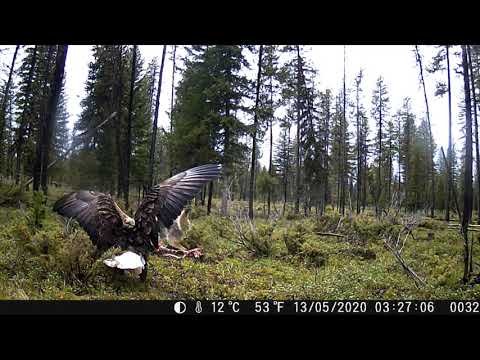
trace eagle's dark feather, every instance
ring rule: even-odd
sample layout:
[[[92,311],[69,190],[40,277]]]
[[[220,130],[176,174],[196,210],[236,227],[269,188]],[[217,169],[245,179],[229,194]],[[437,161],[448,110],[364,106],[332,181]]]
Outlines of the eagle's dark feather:
[[[114,245],[119,241],[116,238],[124,232],[122,228],[122,220],[113,200],[110,196],[99,192],[81,190],[77,192],[73,192],[59,199],[54,205],[53,210],[63,216],[76,219],[80,225],[89,235],[94,245],[101,249],[106,249]]]
[[[56,202],[53,209],[62,216],[76,219],[90,237],[95,246],[103,250],[113,246],[119,246],[124,249],[128,248],[139,251],[145,255],[158,247],[158,232],[162,225],[168,229],[179,215],[185,206],[201,189],[207,183],[215,179],[220,175],[221,165],[209,164],[190,169],[176,175],[153,187],[145,196],[135,214],[135,228],[125,228],[122,219],[126,217],[110,196],[99,192],[89,191],[77,191],[64,196]]]
[[[190,169],[180,173],[172,177],[153,187],[144,197],[135,214],[135,227],[146,236],[150,236],[153,230],[154,233],[159,221],[167,228],[171,226],[176,218],[180,215],[182,210],[185,206],[202,188],[207,183],[219,177],[221,170],[221,165],[217,164],[209,164]]]

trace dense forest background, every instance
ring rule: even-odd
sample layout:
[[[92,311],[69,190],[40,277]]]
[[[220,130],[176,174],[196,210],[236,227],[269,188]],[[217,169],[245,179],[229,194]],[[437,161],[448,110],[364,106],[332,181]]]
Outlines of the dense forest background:
[[[214,198],[219,200],[218,214],[254,217],[321,216],[329,211],[350,215],[372,210],[377,218],[402,213],[421,213],[433,218],[458,221],[465,236],[466,263],[470,262],[473,243],[467,236],[469,222],[480,224],[480,162],[477,119],[480,83],[480,46],[436,46],[434,58],[423,57],[421,45],[410,48],[418,69],[418,85],[422,90],[425,111],[414,111],[409,97],[401,99],[401,107],[392,109],[389,86],[381,75],[377,80],[372,94],[364,92],[364,70],[359,69],[354,79],[346,79],[345,72],[348,63],[344,57],[344,75],[339,87],[320,91],[316,86],[319,73],[301,45],[277,46],[219,45],[163,46],[161,53],[146,64],[137,46],[123,45],[94,45],[85,88],[86,95],[81,101],[82,112],[70,132],[64,69],[68,53],[68,45],[19,45],[9,60],[0,53],[4,65],[0,87],[0,174],[2,183],[13,184],[46,194],[53,187],[99,190],[114,195],[130,213],[151,185],[188,168],[207,163],[223,163],[222,179],[208,185],[194,201],[211,214]],[[449,140],[447,148],[439,146],[432,131],[429,103],[434,95],[447,97]],[[167,127],[158,127],[159,101],[167,92],[172,94]],[[452,78],[462,80],[461,103],[452,102]],[[452,143],[452,122],[462,125],[462,142]],[[177,81],[167,86],[162,80],[167,70]],[[261,165],[262,149],[268,151],[268,165]],[[433,73],[440,74],[441,81],[427,83]],[[459,118],[452,118],[452,107],[461,109]],[[273,127],[280,128],[279,136],[273,136]],[[174,67],[164,66],[170,56]]]
[[[223,196],[223,212],[228,208],[228,200],[253,198],[266,201],[266,212],[270,213],[273,202],[283,214],[288,204],[292,204],[296,213],[323,212],[328,203],[342,212],[359,211],[373,205],[378,213],[388,209],[394,201],[401,201],[405,210],[443,211],[448,219],[453,205],[452,188],[462,194],[465,150],[462,144],[450,144],[444,151],[451,164],[451,186],[447,180],[447,167],[431,130],[428,102],[432,92],[425,92],[426,112],[413,112],[410,98],[404,98],[401,108],[392,109],[388,86],[382,77],[378,77],[373,94],[363,93],[364,70],[360,70],[354,79],[348,79],[336,89],[316,90],[315,83],[318,74],[300,46],[261,46],[229,46],[184,46],[182,59],[176,59],[177,46],[167,46],[159,57],[145,65],[137,46],[92,46],[93,56],[85,86],[86,97],[81,100],[82,112],[70,133],[63,76],[52,126],[48,160],[63,159],[49,169],[49,180],[79,188],[95,188],[127,199],[127,194],[141,192],[145,186],[186,168],[208,162],[223,162],[226,175],[220,186],[213,186],[212,194]],[[2,97],[0,170],[2,178],[20,182],[34,178],[33,188],[37,189],[35,174],[49,164],[37,165],[43,125],[48,109],[59,46],[17,46],[12,63],[4,68],[4,81],[0,89]],[[461,48],[457,46],[439,46],[434,59],[422,59],[421,49],[412,47],[412,57],[416,57],[421,86],[427,73],[441,72],[445,81],[427,84],[435,96],[451,97],[449,83],[452,77],[462,76]],[[469,46],[468,65],[471,69],[472,113],[475,119],[478,82],[478,47]],[[162,90],[173,99],[168,114],[170,125],[158,128],[158,103]],[[162,76],[168,70],[177,80],[177,87],[162,88]],[[268,166],[260,166],[261,149],[268,149]],[[86,134],[114,113],[114,117],[92,134]],[[165,69],[166,57],[175,58],[174,68]],[[279,136],[273,140],[272,129],[275,125],[280,128]],[[444,110],[451,113],[451,107],[465,107],[463,101]],[[450,119],[456,123],[464,122],[462,110],[460,119]]]

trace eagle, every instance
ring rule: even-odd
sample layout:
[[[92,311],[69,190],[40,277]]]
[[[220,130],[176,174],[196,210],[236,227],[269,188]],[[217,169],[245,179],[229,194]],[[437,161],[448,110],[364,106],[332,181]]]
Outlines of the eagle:
[[[147,276],[148,266],[148,257],[151,253],[180,258],[187,256],[199,257],[199,249],[185,250],[176,249],[170,245],[165,246],[159,243],[159,234],[167,232],[185,213],[185,207],[203,187],[207,183],[220,177],[222,168],[220,164],[207,164],[184,171],[154,186],[145,194],[136,211],[133,218],[127,215],[116,203],[109,194],[94,191],[82,190],[69,193],[56,201],[53,207],[54,211],[64,217],[75,219],[87,233],[98,251],[102,252],[113,247],[118,247],[127,252],[118,257],[104,261],[106,265],[123,269],[133,269],[140,273],[140,280],[145,281]]]

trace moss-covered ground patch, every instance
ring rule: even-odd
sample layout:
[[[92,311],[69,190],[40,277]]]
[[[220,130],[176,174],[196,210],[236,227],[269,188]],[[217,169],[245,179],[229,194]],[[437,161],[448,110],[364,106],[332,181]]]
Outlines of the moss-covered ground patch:
[[[320,218],[281,218],[273,222],[258,218],[249,236],[249,247],[239,243],[231,220],[219,216],[216,208],[209,217],[202,209],[196,209],[191,228],[185,235],[183,242],[186,247],[202,246],[206,255],[200,260],[185,259],[181,260],[151,256],[149,276],[145,284],[130,276],[115,273],[102,264],[102,260],[119,250],[114,248],[102,255],[97,254],[86,233],[73,223],[68,226],[51,210],[52,201],[60,194],[53,194],[43,210],[30,194],[20,194],[11,189],[2,198],[3,204],[0,208],[0,299],[291,299],[479,299],[480,286],[465,286],[461,282],[463,267],[462,240],[456,231],[450,229],[440,220],[425,219],[407,241],[403,251],[404,259],[428,284],[420,288],[408,277],[392,254],[383,246],[382,237],[385,232],[394,231],[400,225],[378,220],[372,215],[345,217],[338,227],[339,214],[330,213]],[[334,231],[346,236],[339,237],[318,234]],[[427,234],[434,231],[433,240]],[[477,255],[473,262],[480,262]]]

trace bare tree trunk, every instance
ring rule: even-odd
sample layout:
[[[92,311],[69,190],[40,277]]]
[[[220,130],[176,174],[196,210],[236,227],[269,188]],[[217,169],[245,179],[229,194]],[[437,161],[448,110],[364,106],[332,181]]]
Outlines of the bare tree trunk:
[[[431,202],[430,217],[434,218],[435,202],[435,175],[434,168],[433,139],[431,127],[430,116],[428,101],[425,83],[423,73],[423,68],[422,63],[421,56],[419,52],[418,46],[415,46],[416,53],[418,65],[419,65],[421,82],[423,89],[426,108],[426,114],[429,130],[429,134],[430,142],[429,140],[430,149],[431,171],[431,178],[432,176],[431,183],[432,183],[431,187]]]
[[[360,145],[361,141],[360,126],[359,101],[360,103],[359,94],[359,88],[361,80],[357,80],[356,87],[356,119],[357,153],[357,182],[356,186],[357,190],[356,203],[356,213],[359,214],[360,212],[360,195],[362,184],[362,171],[360,153]]]
[[[378,176],[375,206],[376,214],[378,217],[381,213],[380,204],[379,204],[382,191],[383,182],[381,178],[382,156],[382,100],[382,92],[380,87],[379,95],[380,93],[379,100],[380,101],[379,108],[379,128],[378,132],[379,146],[379,151],[378,168],[377,173],[378,171]]]
[[[175,85],[176,62],[176,53],[177,45],[174,45],[172,59],[173,63],[172,70],[172,78],[171,95],[171,99],[170,118],[170,132],[172,132],[173,128],[172,114],[173,112],[174,103]]]
[[[477,190],[477,224],[480,224],[480,162],[479,139],[478,131],[477,110],[477,104],[475,90],[475,84],[473,70],[472,60],[471,53],[471,49],[469,45],[467,46],[468,54],[469,68],[470,74],[471,88],[473,104],[473,115],[475,130],[475,146],[476,156],[475,154],[476,162],[476,168]]]
[[[295,214],[299,213],[300,198],[301,194],[300,173],[300,61],[301,61],[299,44],[296,46],[297,54],[297,100],[296,98],[297,104],[297,111],[296,148],[296,180],[295,203]]]
[[[132,67],[131,72],[130,93],[128,113],[127,128],[126,151],[125,176],[126,174],[124,185],[124,199],[126,210],[130,209],[129,208],[129,198],[130,176],[131,147],[132,137],[132,112],[133,108],[134,88],[136,77],[137,48],[137,45],[134,45],[133,48]]]
[[[273,163],[272,159],[273,155],[273,115],[274,117],[273,110],[273,94],[272,77],[270,77],[269,91],[270,93],[270,104],[272,112],[272,114],[270,114],[269,124],[270,136],[269,159],[269,169],[268,171],[271,178],[273,175]],[[271,195],[272,191],[271,187],[269,187],[268,192],[268,217],[270,216],[271,208]],[[272,66],[271,62],[270,64],[270,68]]]
[[[391,200],[391,193],[392,173],[392,168],[393,164],[392,155],[392,145],[391,136],[392,134],[390,132],[389,140],[389,144],[388,163],[389,168],[388,171],[388,182],[387,186],[388,198],[388,206],[390,206]]]
[[[173,132],[173,115],[174,99],[175,83],[176,61],[176,51],[177,45],[174,45],[172,59],[173,63],[172,70],[172,78],[171,95],[171,99],[170,120],[170,134],[174,133]],[[173,176],[173,172],[174,166],[173,161],[173,157],[171,149],[169,149],[169,157],[170,165],[169,163],[170,172],[170,176]]]
[[[159,72],[159,78],[156,101],[154,120],[152,128],[152,135],[150,147],[149,162],[149,181],[148,186],[150,189],[153,185],[154,167],[155,155],[156,139],[157,135],[158,119],[159,105],[161,89],[164,64],[165,57],[166,51],[166,45],[164,45],[162,53],[162,57],[161,64]]]
[[[33,191],[37,191],[40,189],[40,185],[42,174],[43,156],[44,142],[46,137],[48,109],[48,104],[51,93],[48,88],[48,84],[50,80],[51,69],[49,67],[55,46],[49,46],[48,49],[46,65],[42,87],[42,112],[41,110],[37,133],[35,157],[33,169]]]
[[[7,102],[9,98],[9,94],[13,76],[16,58],[19,50],[19,45],[17,45],[15,49],[11,65],[7,82],[5,86],[4,93],[0,110],[0,176],[3,172],[4,154],[4,149],[3,149],[5,141],[4,140],[4,136],[6,125],[6,114]]]
[[[464,181],[464,207],[462,219],[462,230],[464,237],[464,269],[463,282],[467,283],[470,277],[469,266],[469,250],[468,225],[471,219],[473,203],[472,170],[472,129],[471,98],[470,87],[469,70],[467,54],[467,47],[462,44],[462,61],[464,84],[465,108],[465,152]]]
[[[328,159],[329,143],[330,131],[329,133],[330,121],[330,98],[327,98],[327,109],[326,107],[327,112],[325,122],[326,120],[325,129],[326,127],[325,136],[325,156],[324,163],[325,171],[324,182],[323,205],[322,213],[326,211],[326,206],[329,199],[329,163]]]
[[[341,189],[340,204],[341,214],[345,215],[346,189],[346,185],[345,181],[346,175],[347,150],[346,145],[346,47],[344,44],[344,53],[343,90],[343,120],[341,128],[341,182]]]
[[[48,104],[46,122],[46,134],[45,141],[43,141],[43,147],[42,168],[41,183],[42,189],[45,195],[47,195],[48,189],[48,171],[49,159],[56,121],[57,108],[64,77],[64,69],[65,67],[68,49],[68,45],[59,45],[57,51],[55,63],[55,72],[54,72],[52,88]]]
[[[112,97],[112,107],[115,108],[119,115],[118,119],[115,123],[115,139],[116,151],[118,156],[117,161],[117,166],[118,170],[117,175],[117,197],[120,198],[124,192],[125,186],[125,159],[126,155],[124,147],[123,124],[121,124],[122,114],[123,81],[123,45],[113,46],[114,65],[115,64],[114,70],[114,79]]]
[[[256,146],[257,138],[258,116],[258,112],[260,89],[261,75],[262,67],[262,63],[263,45],[260,45],[258,63],[258,70],[256,88],[256,93],[255,108],[253,128],[252,141],[252,151],[251,162],[249,190],[249,218],[252,219],[254,218],[254,212],[253,208],[254,196],[255,174],[256,156],[257,147]]]
[[[448,82],[448,101],[449,113],[448,134],[449,132],[448,139],[448,165],[450,168],[448,173],[447,188],[447,193],[446,216],[446,221],[450,221],[450,206],[451,202],[452,182],[452,167],[451,169],[452,163],[452,118],[451,95],[451,89],[450,68],[449,49],[449,45],[446,45],[447,72]]]

